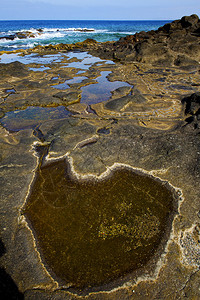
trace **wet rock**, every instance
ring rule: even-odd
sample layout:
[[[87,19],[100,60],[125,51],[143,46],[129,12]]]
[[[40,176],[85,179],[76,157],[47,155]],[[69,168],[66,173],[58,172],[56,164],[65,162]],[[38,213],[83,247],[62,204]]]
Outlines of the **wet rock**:
[[[123,97],[124,96],[130,93],[132,88],[133,87],[129,87],[126,86],[118,88],[110,93],[112,93],[112,99],[115,98]]]
[[[0,63],[0,68],[1,76],[10,76],[23,77],[27,75],[28,75],[28,71],[25,65],[17,61],[7,64],[4,64]]]
[[[35,36],[32,32],[28,31],[25,31],[21,32],[17,32],[15,35],[16,38],[22,39],[31,38],[35,38]]]
[[[106,109],[119,111],[120,110],[128,103],[131,101],[131,97],[129,96],[125,96],[117,99],[114,99],[109,101],[104,105]]]
[[[36,89],[41,88],[41,84],[38,82],[30,80],[25,79],[23,80],[18,83],[18,87],[17,88],[18,90],[31,89]]]
[[[67,92],[69,93],[63,92],[59,92],[55,94],[54,93],[53,97],[61,99],[64,105],[70,105],[75,103],[79,103],[80,101],[81,96],[79,92]]]
[[[146,101],[145,97],[138,91],[134,91],[132,95],[129,95],[108,101],[105,105],[106,110],[107,109],[119,111],[123,109],[123,107],[127,105],[129,103],[138,104],[145,103]]]
[[[7,40],[13,40],[17,37],[14,35],[8,35],[0,37],[0,40],[6,39]]]

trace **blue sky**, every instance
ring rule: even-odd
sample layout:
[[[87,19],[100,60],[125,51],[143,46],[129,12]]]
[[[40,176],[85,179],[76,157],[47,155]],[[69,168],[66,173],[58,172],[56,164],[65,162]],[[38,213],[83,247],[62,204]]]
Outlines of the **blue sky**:
[[[124,0],[0,0],[0,20],[36,20],[40,19],[57,20],[104,20],[171,20],[180,18],[184,15],[190,15],[194,13],[198,14],[200,17],[200,0]]]

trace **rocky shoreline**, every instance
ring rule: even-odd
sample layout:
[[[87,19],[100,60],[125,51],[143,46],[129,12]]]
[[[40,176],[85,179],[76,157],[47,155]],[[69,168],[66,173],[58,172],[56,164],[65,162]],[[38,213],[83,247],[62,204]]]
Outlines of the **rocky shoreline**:
[[[200,205],[199,201],[200,153],[200,21],[197,15],[192,15],[165,25],[155,31],[137,33],[114,42],[98,43],[94,40],[68,45],[63,44],[44,46],[38,46],[33,49],[11,52],[19,60],[6,64],[0,63],[1,80],[0,87],[0,137],[1,143],[0,164],[1,179],[0,226],[0,265],[3,276],[10,276],[16,285],[13,289],[17,294],[17,286],[20,292],[18,298],[21,299],[23,293],[25,299],[142,299],[198,299],[200,295],[199,287],[200,269]],[[38,199],[42,202],[46,193],[52,193],[52,204],[45,200],[42,207],[34,208],[33,219],[44,223],[38,226],[46,226],[46,241],[51,241],[53,233],[53,242],[48,242],[48,248],[57,251],[56,243],[61,243],[58,233],[60,232],[59,224],[53,219],[62,203],[56,194],[63,189],[59,184],[68,173],[62,176],[65,163],[69,163],[72,174],[77,177],[78,184],[83,180],[96,178],[96,185],[100,177],[110,172],[117,166],[121,170],[128,168],[170,186],[177,201],[161,230],[159,215],[155,213],[154,204],[159,202],[151,189],[138,187],[141,192],[149,195],[149,207],[143,213],[136,207],[134,213],[134,221],[131,228],[118,212],[133,221],[133,216],[129,216],[131,204],[123,201],[114,206],[115,215],[112,215],[112,209],[101,208],[95,217],[101,215],[98,235],[102,238],[102,244],[106,239],[124,238],[125,251],[122,257],[125,263],[132,248],[137,247],[145,248],[160,227],[160,239],[159,246],[152,247],[152,257],[133,272],[124,273],[112,280],[98,286],[88,286],[77,290],[70,281],[60,279],[55,270],[46,263],[45,248],[40,249],[35,228],[26,217],[24,209],[29,198]],[[81,99],[85,87],[95,86],[105,70],[108,74],[104,85],[119,81],[129,83],[110,92],[110,96],[103,102],[83,103]],[[20,120],[20,113],[31,108],[52,109],[53,118],[49,110],[33,120],[33,113]],[[44,64],[35,62],[22,63],[30,54],[41,60],[47,56],[53,55],[57,58]],[[48,167],[55,169],[51,185],[43,174]],[[36,192],[32,195],[33,187],[37,179],[41,190],[40,199]],[[137,239],[137,245],[130,237],[137,228],[141,240]],[[63,86],[73,78],[80,79],[57,91],[56,86]],[[110,185],[105,183],[106,195],[112,194]],[[67,116],[57,112],[61,105],[67,112]],[[70,192],[75,202],[77,198],[72,184]],[[70,56],[73,51],[81,54],[83,58]],[[1,57],[9,58],[11,54],[2,52]],[[48,229],[53,222],[56,224],[49,234]],[[86,209],[83,202],[82,210],[87,214],[90,206]],[[61,216],[65,208],[60,211],[60,224],[64,225]],[[42,216],[43,212],[52,209],[51,213]],[[90,65],[84,64],[84,60],[91,59]],[[88,59],[86,52],[96,57],[96,61],[91,55]],[[59,175],[55,172],[62,165]],[[72,247],[76,242],[76,234],[73,235],[74,241]],[[8,284],[12,285],[11,279],[6,279]]]
[[[173,66],[183,68],[193,68],[198,67],[200,55],[199,51],[200,21],[198,16],[194,14],[194,15],[182,17],[180,20],[176,20],[161,27],[157,30],[153,30],[146,32],[143,31],[138,33],[121,38],[116,42],[105,42],[99,43],[92,39],[88,39],[83,42],[72,44],[63,44],[42,46],[38,45],[33,49],[25,51],[24,53],[34,52],[41,53],[43,52],[66,51],[82,49],[86,50],[95,55],[99,56],[104,59],[114,59],[123,62],[131,62],[135,61],[143,63],[151,64],[154,66]]]

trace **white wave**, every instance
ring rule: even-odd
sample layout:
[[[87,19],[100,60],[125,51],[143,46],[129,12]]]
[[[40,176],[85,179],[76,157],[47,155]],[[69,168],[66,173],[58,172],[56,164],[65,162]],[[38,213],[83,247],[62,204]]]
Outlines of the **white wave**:
[[[110,34],[118,34],[131,35],[135,34],[137,31],[131,32],[127,32],[113,31],[108,31],[105,33]]]
[[[54,32],[50,33],[46,32],[45,33],[37,34],[36,33],[35,38],[28,38],[31,39],[40,39],[44,40],[45,39],[60,38],[65,36],[65,34],[63,33],[58,32]]]
[[[108,29],[98,29],[83,27],[78,27],[80,28],[74,27],[69,27],[65,28],[41,28],[40,27],[41,31],[39,29],[35,28],[26,29],[16,30],[11,30],[7,32],[5,32],[5,35],[14,35],[18,33],[24,33],[29,32],[35,36],[33,37],[31,37],[27,36],[27,39],[36,39],[34,38],[41,39],[50,39],[55,37],[60,38],[70,34],[84,34],[82,33],[90,34],[97,33],[95,34],[102,33],[110,33],[106,30]],[[18,39],[18,37],[17,37],[13,40],[17,41]]]
[[[5,39],[1,39],[0,42],[0,44],[5,45],[6,43],[6,46],[9,45],[7,46],[12,45],[17,44],[15,43],[20,41],[21,43],[22,40],[18,38],[16,38],[13,40]]]
[[[23,40],[16,37],[14,40],[4,39],[0,40],[0,43],[13,44],[14,44],[19,41],[21,41]]]
[[[0,44],[8,44],[9,40],[5,39],[1,39],[0,42]]]
[[[17,44],[7,45],[7,48],[12,48],[16,49],[23,48],[31,48],[35,47],[38,43],[29,43],[25,44]]]
[[[64,34],[56,30],[48,31],[50,30],[45,30],[45,32],[42,28],[42,32],[38,31],[38,29],[32,28],[26,31],[26,30],[17,31],[20,32],[24,33],[29,32],[31,32],[34,36],[35,37],[31,37],[27,36],[27,39],[47,39],[57,37],[63,37],[64,35]]]
[[[7,35],[16,33],[18,31],[9,30],[9,31],[4,34],[8,34]]]
[[[20,41],[29,40],[43,40],[57,38],[61,38],[65,36],[65,34],[64,33],[56,32],[46,33],[48,32],[39,34],[38,33],[37,31],[34,35],[34,37],[31,37],[27,36],[26,38],[20,39],[17,37],[14,38],[14,40],[10,40],[5,38],[0,40],[0,44],[3,44],[8,43],[6,44],[15,43]]]

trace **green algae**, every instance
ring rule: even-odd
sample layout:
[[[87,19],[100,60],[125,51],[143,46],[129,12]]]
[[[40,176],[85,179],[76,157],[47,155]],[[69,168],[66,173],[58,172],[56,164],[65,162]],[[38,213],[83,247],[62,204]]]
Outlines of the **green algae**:
[[[110,175],[101,179],[83,180],[78,180],[71,175],[69,164],[64,160],[59,160],[39,168],[37,173],[24,209],[24,213],[33,229],[43,259],[49,269],[59,278],[79,289],[87,287],[99,286],[144,266],[154,254],[164,236],[172,212],[174,208],[174,197],[172,192],[164,183],[144,174],[135,172],[130,168],[118,168],[113,170]]]

